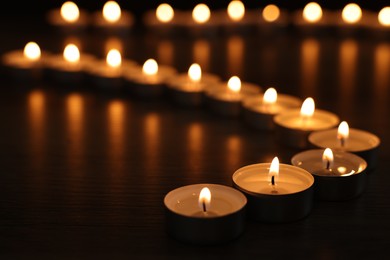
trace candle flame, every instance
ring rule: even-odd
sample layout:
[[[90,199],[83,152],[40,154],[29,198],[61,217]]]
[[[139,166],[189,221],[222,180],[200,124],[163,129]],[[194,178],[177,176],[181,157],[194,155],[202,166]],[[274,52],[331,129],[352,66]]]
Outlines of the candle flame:
[[[262,12],[262,15],[265,21],[269,22],[273,22],[277,20],[279,18],[280,14],[280,10],[276,5],[270,4],[265,7]]]
[[[199,64],[195,63],[191,65],[188,71],[188,75],[191,81],[194,82],[199,82],[201,80],[202,74],[201,68]]]
[[[272,105],[276,103],[277,99],[277,91],[273,88],[268,88],[265,92],[263,96],[263,103],[267,105]]]
[[[343,147],[349,136],[349,127],[347,122],[346,121],[342,121],[339,125],[337,134],[337,138],[341,141],[342,145]]]
[[[66,21],[70,23],[72,23],[76,22],[79,18],[80,14],[78,6],[75,3],[71,1],[65,1],[61,7],[60,12],[62,18]]]
[[[301,117],[307,119],[307,118],[311,118],[313,116],[315,109],[315,104],[313,98],[309,97],[310,98],[306,98],[301,107],[300,113]]]
[[[274,157],[274,158],[271,163],[268,176],[270,182],[273,186],[276,185],[276,180],[278,179],[279,175],[279,161],[278,157]]]
[[[159,5],[156,10],[156,16],[159,21],[164,23],[168,23],[169,22],[173,19],[174,15],[174,11],[172,7],[168,4],[167,3],[163,3]]]
[[[231,19],[234,21],[238,21],[242,20],[245,14],[245,8],[244,4],[240,1],[236,0],[230,2],[227,8],[227,11],[230,19]]]
[[[320,5],[318,3],[314,2],[310,2],[304,7],[303,12],[303,17],[307,22],[314,23],[319,21],[322,17],[322,9]]]
[[[64,59],[69,62],[72,63],[77,63],[80,59],[80,54],[79,50],[77,46],[73,44],[68,44],[65,48],[63,54]]]
[[[201,191],[199,195],[199,199],[198,200],[200,209],[205,212],[210,208],[211,197],[211,193],[209,189],[206,187],[204,187]]]
[[[121,53],[116,49],[111,49],[107,54],[106,58],[106,62],[108,66],[113,68],[117,68],[121,66],[122,60]]]
[[[360,7],[356,4],[354,3],[350,3],[345,6],[342,11],[342,18],[344,21],[345,22],[351,24],[356,23],[361,19],[362,15],[362,11]]]
[[[26,58],[32,61],[36,61],[36,60],[40,59],[41,53],[41,52],[40,48],[38,44],[34,42],[29,42],[25,45],[23,53]]]
[[[332,150],[330,148],[326,148],[323,153],[322,160],[324,169],[330,170],[332,167],[334,162],[334,158]]]
[[[241,89],[241,82],[240,78],[236,76],[232,76],[228,81],[227,85],[229,90],[235,93],[239,93]]]
[[[211,15],[210,10],[208,6],[204,4],[197,4],[193,10],[192,15],[194,21],[195,19],[195,22],[202,24],[208,21],[209,20]]]
[[[390,6],[389,6],[382,8],[378,14],[378,20],[381,25],[386,26],[390,26]]]
[[[114,1],[108,1],[104,4],[102,13],[105,20],[111,23],[115,23],[116,22],[121,18],[121,9],[118,3]]]
[[[158,72],[158,66],[157,62],[153,59],[148,59],[144,64],[142,69],[144,74],[149,75],[156,75]]]

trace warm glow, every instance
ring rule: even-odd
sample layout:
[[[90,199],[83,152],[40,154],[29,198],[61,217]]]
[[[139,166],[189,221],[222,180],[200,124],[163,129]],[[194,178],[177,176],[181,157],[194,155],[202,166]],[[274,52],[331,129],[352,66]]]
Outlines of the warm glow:
[[[362,15],[362,11],[360,7],[356,4],[355,3],[351,3],[347,5],[346,5],[343,10],[342,13],[342,17],[345,22],[348,23],[352,24],[357,22],[361,19]]]
[[[68,1],[64,3],[63,4],[60,10],[61,16],[64,20],[71,23],[76,22],[79,18],[80,13],[78,7],[74,2]]]
[[[107,1],[103,7],[103,16],[105,19],[107,21],[111,23],[117,22],[121,17],[121,9],[118,3],[114,1]]]
[[[193,19],[198,23],[203,23],[207,22],[210,18],[211,15],[210,10],[208,6],[204,4],[199,4],[194,7],[192,14]]]
[[[274,157],[274,158],[271,163],[268,176],[269,178],[269,180],[272,185],[276,185],[276,182],[278,178],[279,174],[279,161],[278,157]],[[272,178],[273,176],[273,180],[272,182]]]
[[[41,53],[40,47],[39,47],[37,43],[33,42],[29,42],[25,45],[23,53],[26,58],[30,60],[35,61],[39,59],[40,59]]]
[[[301,107],[300,114],[302,118],[309,118],[313,116],[315,109],[315,104],[313,98],[309,97],[310,98],[306,98]]]
[[[337,138],[342,142],[343,146],[344,144],[347,140],[349,136],[349,127],[347,122],[346,121],[342,121],[339,125],[337,134]]]
[[[322,18],[322,10],[321,6],[317,3],[313,2],[310,2],[304,7],[303,12],[303,18],[307,21],[312,23],[317,22]]]
[[[326,148],[324,151],[322,158],[323,166],[326,169],[330,170],[332,167],[334,162],[334,158],[332,150],[330,148]]]
[[[273,88],[268,88],[265,92],[263,96],[263,103],[267,105],[272,105],[276,103],[277,99],[277,91]]]
[[[229,80],[227,84],[229,90],[235,93],[239,93],[241,89],[241,82],[240,78],[236,76],[232,76]]]
[[[149,75],[156,75],[158,71],[158,66],[157,62],[153,59],[148,59],[144,64],[142,69],[144,74]]]
[[[201,191],[199,195],[199,199],[198,200],[200,209],[205,212],[210,208],[211,197],[211,193],[209,189],[206,187],[204,187]]]
[[[188,71],[188,75],[191,81],[195,82],[199,82],[201,79],[202,74],[201,67],[196,63],[195,63],[191,65]]]
[[[383,25],[384,26],[390,26],[390,8],[389,6],[387,7],[382,8],[378,14],[378,19],[379,23]]]
[[[156,16],[159,21],[165,23],[169,22],[173,19],[174,15],[174,11],[172,7],[168,4],[167,3],[163,3],[158,6],[156,10]]]
[[[244,4],[240,1],[235,0],[230,2],[227,8],[227,11],[229,16],[232,20],[237,21],[241,20],[244,16],[245,14],[245,8]]]
[[[279,18],[280,14],[280,9],[275,5],[269,4],[271,5],[268,5],[263,9],[262,14],[265,21],[269,22],[273,22],[277,20]]]
[[[80,54],[79,50],[77,46],[73,44],[68,44],[65,48],[63,54],[64,59],[69,62],[71,63],[75,63],[79,61],[80,59]]]
[[[117,49],[113,49],[109,51],[106,57],[106,62],[109,67],[116,68],[120,66],[122,61],[121,54]]]

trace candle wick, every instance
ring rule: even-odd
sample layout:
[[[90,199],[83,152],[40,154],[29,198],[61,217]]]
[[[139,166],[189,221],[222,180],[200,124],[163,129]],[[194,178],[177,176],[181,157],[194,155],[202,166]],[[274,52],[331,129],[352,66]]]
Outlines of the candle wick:
[[[206,204],[204,200],[202,202],[203,212],[207,212],[206,208]]]
[[[341,147],[344,147],[345,145],[345,138],[341,137],[340,139]]]
[[[326,165],[326,170],[330,170],[330,162],[328,159]]]
[[[271,183],[274,188],[275,185],[275,176],[271,176]]]

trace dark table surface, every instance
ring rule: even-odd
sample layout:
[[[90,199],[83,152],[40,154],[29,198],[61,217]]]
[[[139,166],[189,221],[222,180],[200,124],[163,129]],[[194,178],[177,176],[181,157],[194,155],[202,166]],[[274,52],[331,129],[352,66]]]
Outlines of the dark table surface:
[[[277,155],[283,163],[288,163],[297,150],[276,142],[272,133],[256,130],[247,125],[241,118],[231,119],[219,117],[205,108],[187,109],[176,106],[166,97],[147,101],[138,99],[126,93],[101,92],[88,82],[78,86],[68,86],[44,79],[38,82],[17,82],[2,70],[0,104],[0,170],[0,259],[76,259],[155,258],[159,259],[208,258],[256,258],[353,259],[372,259],[385,256],[390,245],[390,173],[390,133],[390,40],[371,32],[359,35],[346,35],[334,31],[307,35],[293,29],[271,33],[253,33],[237,35],[222,34],[214,38],[168,37],[162,38],[152,34],[139,32],[122,40],[124,56],[140,63],[153,56],[162,64],[171,65],[184,72],[193,61],[199,62],[204,70],[218,74],[225,80],[236,74],[243,80],[256,83],[265,88],[273,85],[281,93],[291,94],[301,98],[313,96],[317,107],[334,112],[353,127],[373,132],[381,138],[378,168],[369,175],[369,182],[364,193],[356,199],[340,202],[316,201],[313,210],[307,218],[293,223],[269,224],[248,220],[244,234],[228,244],[205,247],[184,244],[169,237],[164,230],[164,212],[163,199],[166,193],[180,186],[199,183],[215,183],[231,186],[231,177],[234,171],[245,165],[269,161]],[[68,38],[52,28],[18,23],[11,27],[2,24],[1,53],[22,48],[27,41],[36,40],[44,51],[60,52]],[[76,37],[83,50],[102,57],[107,37],[90,31]]]

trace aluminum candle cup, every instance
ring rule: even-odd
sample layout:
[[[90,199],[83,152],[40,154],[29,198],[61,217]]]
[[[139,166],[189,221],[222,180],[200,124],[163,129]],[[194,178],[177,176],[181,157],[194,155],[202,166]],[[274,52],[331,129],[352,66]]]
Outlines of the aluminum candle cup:
[[[234,187],[238,189],[244,193],[248,200],[248,216],[256,221],[273,223],[292,222],[306,217],[311,211],[313,204],[313,189],[314,179],[312,175],[305,170],[295,166],[284,164],[280,164],[279,174],[274,187],[269,179],[270,163],[262,163],[245,166],[239,169],[234,173],[232,178]]]
[[[125,90],[127,90],[136,96],[142,98],[151,98],[160,96],[164,93],[166,84],[168,80],[176,74],[176,70],[169,66],[158,66],[158,70],[154,71],[151,73],[147,74],[142,67],[137,67],[129,68],[124,71],[123,75],[125,83]]]
[[[238,237],[244,231],[245,223],[245,208],[247,201],[246,197],[240,192],[233,188],[221,185],[213,184],[195,184],[181,187],[171,191],[164,197],[166,228],[168,234],[178,240],[192,244],[207,245],[219,244],[230,241]],[[204,187],[209,189],[211,196],[209,200],[202,203],[200,197]]]
[[[273,120],[274,116],[278,114],[288,110],[297,108],[301,105],[302,101],[298,98],[292,96],[280,94],[277,95],[277,100],[274,102],[267,102],[264,98],[264,94],[244,98],[242,104],[244,121],[249,125],[257,129],[264,130],[273,130],[275,126]]]
[[[367,163],[367,172],[371,171],[375,169],[377,165],[380,140],[377,136],[369,132],[353,128],[349,129],[349,135],[346,141],[342,143],[338,137],[338,129],[337,128],[333,129],[325,130],[311,133],[308,139],[311,144],[316,147],[323,148],[330,148],[335,151],[340,151],[350,152],[355,154],[363,158]]]
[[[89,22],[89,15],[86,10],[79,9],[75,3],[70,1],[65,1],[61,7],[56,9],[50,10],[47,14],[47,20],[49,24],[58,28],[62,31],[66,33],[72,33],[79,32],[83,30],[88,26]]]
[[[210,110],[214,113],[221,116],[228,117],[236,117],[241,114],[242,106],[242,101],[245,97],[257,95],[261,92],[260,86],[250,83],[245,82],[241,83],[241,82],[238,78],[234,76],[227,82],[222,82],[208,88],[205,92],[206,103]]]
[[[188,74],[182,74],[173,77],[168,80],[167,85],[167,89],[170,96],[175,103],[181,106],[190,107],[199,106],[203,104],[204,94],[205,90],[216,84],[220,82],[220,78],[216,75],[210,74],[201,74],[200,67],[198,64],[199,71],[193,70],[191,72],[191,68],[195,68],[197,64],[195,64],[190,67]],[[194,71],[199,73],[197,75],[193,75],[190,73]]]
[[[364,159],[354,154],[345,152],[334,152],[333,155],[334,158],[329,167],[324,166],[323,158],[324,154],[324,149],[312,149],[297,154],[291,159],[292,164],[302,168],[312,173],[315,179],[315,197],[321,200],[338,201],[351,199],[360,195],[364,190],[366,186],[367,178],[366,170],[367,164]]]

